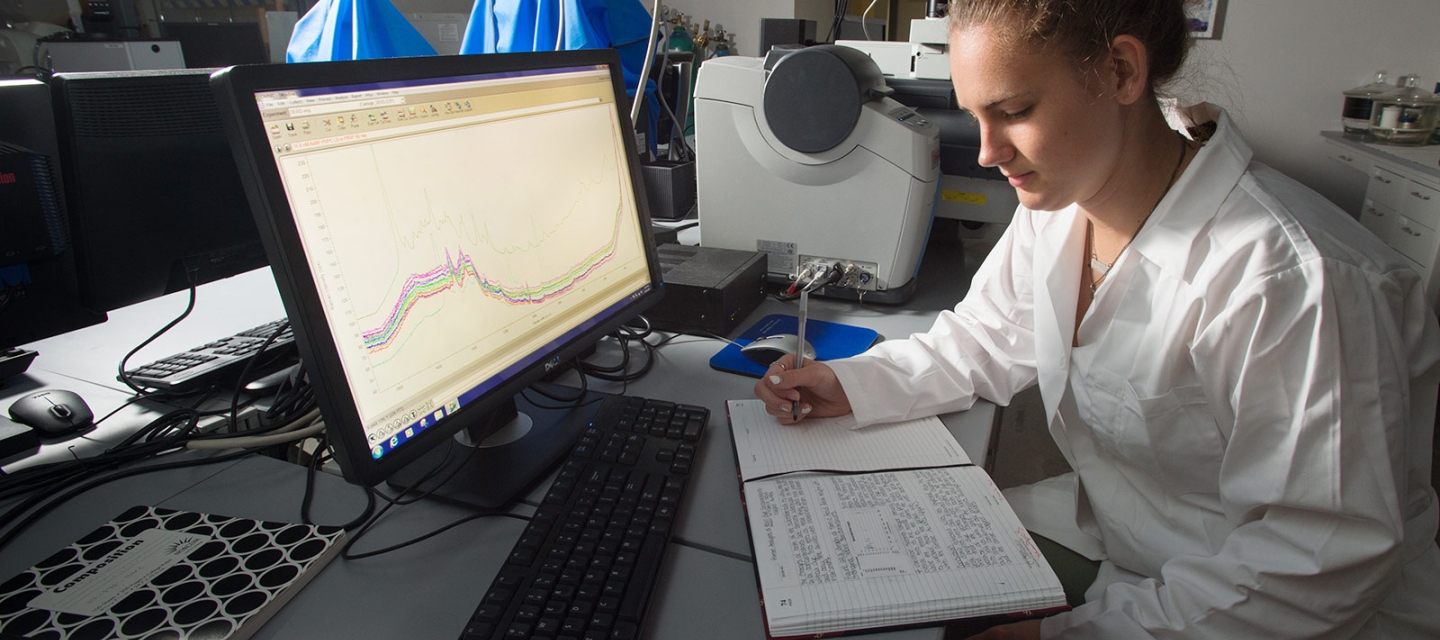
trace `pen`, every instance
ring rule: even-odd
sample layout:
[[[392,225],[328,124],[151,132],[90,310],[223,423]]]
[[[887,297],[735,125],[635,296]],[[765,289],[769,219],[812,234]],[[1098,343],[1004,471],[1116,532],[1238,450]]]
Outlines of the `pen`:
[[[794,369],[798,371],[803,366],[804,358],[804,347],[806,343],[805,337],[808,311],[808,288],[802,288],[800,293],[797,338],[795,365]],[[792,420],[798,421],[800,414],[800,402],[798,398],[792,405]]]

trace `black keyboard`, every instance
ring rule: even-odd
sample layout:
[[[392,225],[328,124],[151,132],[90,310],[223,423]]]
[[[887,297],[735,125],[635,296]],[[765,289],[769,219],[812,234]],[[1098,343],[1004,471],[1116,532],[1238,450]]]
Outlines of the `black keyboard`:
[[[198,389],[213,384],[234,384],[246,366],[246,362],[275,331],[286,323],[284,318],[194,348],[127,371],[126,375],[134,384],[151,389],[176,392]],[[272,361],[295,352],[293,333],[288,326],[266,349],[267,359]],[[251,370],[257,376],[273,371],[274,366]]]
[[[573,638],[579,640],[624,640],[640,637],[643,620],[709,414],[706,408],[624,396],[610,396],[604,401],[594,420],[562,465],[562,469],[463,631],[462,640],[486,638]]]

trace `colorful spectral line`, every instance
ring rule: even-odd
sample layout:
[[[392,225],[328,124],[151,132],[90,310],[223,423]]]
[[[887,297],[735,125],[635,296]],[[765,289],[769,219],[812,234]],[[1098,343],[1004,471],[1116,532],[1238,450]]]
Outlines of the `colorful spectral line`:
[[[383,324],[376,328],[362,332],[364,347],[371,353],[382,351],[392,344],[411,312],[420,301],[455,288],[464,289],[467,274],[474,279],[484,295],[512,306],[539,304],[566,293],[613,257],[617,246],[620,226],[618,220],[609,242],[568,269],[562,275],[537,285],[508,286],[480,275],[473,261],[462,249],[457,249],[458,258],[453,260],[447,248],[445,263],[427,272],[411,275],[403,285],[400,296]]]

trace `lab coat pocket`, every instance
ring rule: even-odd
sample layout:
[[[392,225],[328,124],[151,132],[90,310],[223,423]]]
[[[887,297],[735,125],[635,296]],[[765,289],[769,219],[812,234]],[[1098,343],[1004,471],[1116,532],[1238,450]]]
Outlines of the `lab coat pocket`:
[[[1171,388],[1158,395],[1142,394],[1127,380],[1115,374],[1099,370],[1091,372],[1091,396],[1094,403],[1093,418],[1086,417],[1094,426],[1098,447],[1112,452],[1125,464],[1150,477],[1155,486],[1171,496],[1195,492],[1214,493],[1218,491],[1219,467],[1224,453],[1224,442],[1209,410],[1203,390],[1198,384]]]

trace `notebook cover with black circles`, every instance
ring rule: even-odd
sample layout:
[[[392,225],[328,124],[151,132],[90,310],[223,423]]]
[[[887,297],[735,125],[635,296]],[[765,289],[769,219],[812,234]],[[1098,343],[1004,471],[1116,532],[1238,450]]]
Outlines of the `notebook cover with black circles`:
[[[806,340],[813,346],[818,362],[858,355],[881,340],[881,335],[871,329],[809,318],[807,322]],[[794,334],[798,332],[798,317],[787,314],[771,314],[762,318],[744,331],[735,341],[740,345],[748,344],[758,338],[779,334]],[[745,357],[736,344],[728,344],[710,359],[709,364],[714,369],[758,378],[763,375],[767,367]]]
[[[0,585],[0,637],[25,637],[34,640],[66,639],[193,638],[242,640],[254,633],[340,551],[346,535],[340,527],[271,522],[138,505]]]

